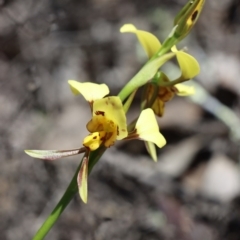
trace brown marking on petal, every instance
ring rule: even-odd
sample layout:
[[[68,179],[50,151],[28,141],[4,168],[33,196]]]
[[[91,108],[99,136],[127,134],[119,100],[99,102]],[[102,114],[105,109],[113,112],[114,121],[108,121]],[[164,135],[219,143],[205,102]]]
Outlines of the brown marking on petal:
[[[160,87],[158,94],[158,98],[160,99],[164,102],[166,102],[172,99],[175,93],[172,89],[171,87]]]
[[[97,136],[96,136],[94,137],[93,138],[93,139],[97,139]]]
[[[105,116],[105,112],[103,111],[96,111],[95,113],[96,115],[100,115]]]
[[[191,18],[192,22],[197,18],[198,14],[198,10],[197,10],[192,14]]]
[[[117,135],[119,135],[119,127],[117,125]]]
[[[126,130],[125,129],[121,129],[122,132],[126,132]]]

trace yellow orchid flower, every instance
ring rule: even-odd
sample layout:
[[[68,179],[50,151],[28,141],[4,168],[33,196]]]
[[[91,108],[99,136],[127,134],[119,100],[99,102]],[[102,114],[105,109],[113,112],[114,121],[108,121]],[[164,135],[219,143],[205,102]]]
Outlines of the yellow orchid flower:
[[[145,95],[146,101],[146,106],[150,107],[151,107],[155,114],[160,117],[163,116],[165,107],[165,102],[166,102],[172,99],[175,95],[176,94],[180,96],[187,96],[192,95],[196,92],[195,91],[194,87],[182,84],[177,84],[173,86],[168,86],[164,87],[160,86],[157,89],[157,96],[153,102],[151,106],[148,104],[151,103],[154,92],[154,87],[152,83],[149,83],[146,87]],[[155,162],[157,161],[157,156],[155,147],[153,143],[146,140],[145,145],[147,150],[150,155]],[[169,81],[166,75],[162,73],[162,80],[165,81]]]
[[[82,85],[84,84],[79,85],[78,83],[70,81],[70,86],[73,87],[84,96],[87,101],[92,102],[92,118],[87,124],[87,128],[90,134],[84,138],[83,143],[84,147],[89,151],[93,151],[97,149],[102,145],[106,147],[110,147],[114,144],[116,140],[120,140],[124,138],[128,135],[127,128],[126,118],[122,103],[119,97],[114,96],[103,98],[102,97],[108,94],[108,89],[105,84],[98,85],[94,84]],[[78,176],[78,180],[79,192],[80,196],[84,203],[87,203],[88,190],[87,189],[88,165],[88,157],[85,157],[82,163]]]
[[[108,147],[114,145],[115,141],[124,139],[128,140],[133,139],[140,139],[148,142],[151,150],[155,144],[161,148],[166,144],[166,140],[160,132],[153,110],[149,108],[142,111],[136,123],[134,130],[128,134],[127,127],[126,117],[122,103],[119,97],[113,96],[102,98],[104,96],[108,93],[108,87],[106,91],[106,85],[101,85],[85,83],[81,83],[71,80],[69,83],[72,90],[82,94],[87,101],[91,103],[92,119],[88,122],[86,126],[90,134],[83,139],[83,147],[78,149],[64,150],[27,150],[24,152],[33,157],[48,160],[53,160],[82,153],[85,153],[77,178],[77,181],[79,190],[79,194],[83,202],[87,204],[88,192],[88,169],[89,155],[91,151],[94,151],[101,146]],[[152,157],[156,160],[156,156]]]
[[[165,103],[173,98],[176,94],[180,96],[186,96],[194,94],[194,88],[181,84],[172,85],[166,86],[161,86],[161,81],[164,82],[171,83],[167,76],[163,73],[161,73],[161,77],[157,90],[157,95],[155,92],[155,86],[151,83],[147,83],[144,97],[146,101],[145,107],[151,107],[156,115],[160,117],[164,114]],[[134,33],[137,37],[139,41],[146,53],[149,59],[155,55],[159,50],[161,48],[161,44],[157,37],[150,33],[149,32],[137,29],[134,25],[130,24],[125,24],[120,28],[120,32],[125,33]],[[175,45],[171,50],[176,53],[176,57],[181,71],[181,76],[177,79],[184,81],[189,80],[195,77],[199,73],[200,69],[199,65],[196,59],[183,51],[178,51]],[[157,159],[155,147],[153,143],[149,141],[146,141],[145,144],[148,151],[155,162]],[[156,96],[154,97],[154,93]],[[153,97],[155,100],[153,101]]]
[[[171,100],[174,96],[176,94],[180,96],[186,96],[194,94],[194,89],[185,85],[179,84],[174,85],[176,86],[163,86],[159,87],[157,97],[151,107],[154,111],[156,115],[161,116],[163,115],[165,102]],[[149,58],[150,58],[161,48],[161,44],[159,40],[152,34],[148,32],[137,29],[134,25],[130,24],[126,24],[121,27],[120,32],[125,33],[127,32],[136,34],[137,37]],[[199,74],[200,68],[197,60],[190,55],[182,51],[177,50],[176,46],[172,47],[172,51],[176,53],[177,60],[181,70],[181,75],[178,79],[188,80],[194,77]],[[147,102],[151,101],[154,91],[153,85],[148,84],[145,98],[146,97]],[[170,81],[164,73],[163,77],[163,81],[170,82]]]
[[[119,97],[113,96],[102,98],[110,92],[106,84],[98,84],[87,82],[82,83],[74,80],[69,80],[68,82],[74,95],[81,94],[90,104],[92,115],[92,119],[87,124],[87,128],[90,134],[83,139],[83,147],[78,149],[64,150],[27,150],[24,152],[33,157],[48,160],[54,160],[65,157],[76,155],[81,153],[85,153],[78,175],[77,180],[80,196],[84,203],[87,203],[87,187],[88,167],[89,153],[97,149],[102,145],[109,147],[113,145],[116,140],[120,140],[128,136],[126,118],[122,103]]]

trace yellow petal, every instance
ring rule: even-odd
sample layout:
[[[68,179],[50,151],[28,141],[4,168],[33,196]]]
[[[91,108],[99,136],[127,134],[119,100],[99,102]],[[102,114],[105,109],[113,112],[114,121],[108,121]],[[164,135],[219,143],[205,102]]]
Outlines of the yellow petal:
[[[103,131],[99,132],[95,132],[90,134],[86,137],[85,137],[83,141],[83,145],[88,148],[92,151],[96,150],[101,145],[102,141],[101,139],[105,136],[105,132]]]
[[[166,143],[166,141],[162,134],[159,131],[158,123],[157,122],[154,113],[152,109],[149,108],[142,111],[138,119],[135,127],[139,136],[140,139],[154,143],[160,148],[164,146]]]
[[[107,95],[109,93],[109,89],[107,85],[105,84],[98,84],[89,82],[85,82],[83,83],[73,80],[69,80],[68,82],[72,91],[74,95],[82,94],[85,99],[89,102],[91,102],[97,99],[100,99]]]
[[[88,191],[88,185],[87,181],[88,173],[88,158],[86,157],[84,157],[83,161],[82,159],[82,164],[80,170],[78,174],[77,180],[79,191],[80,196],[83,202],[86,203],[87,203]]]
[[[174,51],[176,53],[178,50],[175,44],[171,49],[173,53]]]
[[[174,85],[177,89],[178,90],[177,95],[180,96],[187,96],[194,95],[195,93],[195,88],[192,86],[190,86],[182,84],[177,84],[175,85]]]
[[[172,51],[176,53],[177,60],[180,67],[182,73],[182,77],[185,79],[191,79],[195,77],[195,76],[199,74],[200,70],[200,68],[199,64],[195,58],[188,54],[182,51],[178,51],[175,45],[173,48],[172,46]]]
[[[160,49],[161,45],[161,44],[157,38],[152,34],[148,32],[140,30],[137,29],[134,25],[130,24],[126,24],[122,26],[120,30],[121,33],[129,32],[131,33],[135,33],[138,38],[139,41],[148,56],[148,58],[150,58]]]
[[[156,163],[157,161],[157,156],[156,149],[154,143],[150,142],[146,142],[145,140],[145,145],[147,150],[149,154]]]
[[[99,114],[100,113],[109,120],[113,121],[113,123],[117,125],[118,129],[118,132],[117,139],[120,140],[124,138],[128,135],[127,128],[126,119],[126,115],[125,115],[122,103],[119,97],[112,96],[94,101],[93,106],[93,116],[95,116]]]

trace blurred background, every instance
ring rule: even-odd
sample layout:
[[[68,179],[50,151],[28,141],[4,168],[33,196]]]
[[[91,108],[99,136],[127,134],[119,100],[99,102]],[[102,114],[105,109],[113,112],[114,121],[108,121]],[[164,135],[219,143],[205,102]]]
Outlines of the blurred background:
[[[150,31],[163,40],[170,33],[175,15],[187,1],[183,0],[149,0],[145,1],[125,0],[70,0],[44,0],[40,1],[26,0],[0,0],[0,202],[0,240],[31,239],[61,197],[69,183],[80,161],[81,155],[52,162],[46,162],[31,158],[24,153],[23,149],[65,149],[81,147],[83,138],[87,133],[85,126],[90,118],[90,112],[86,103],[81,96],[73,97],[66,80],[70,79],[108,84],[112,94],[117,94],[125,83],[133,76],[147,59],[133,34],[119,34],[119,28],[126,23],[133,23],[140,29]],[[85,206],[77,195],[45,239],[72,240],[114,240],[158,240],[213,240],[217,239],[230,240],[240,239],[240,174],[239,170],[240,152],[239,135],[240,97],[240,0],[206,0],[205,8],[191,34],[178,47],[187,47],[190,54],[198,60],[201,66],[201,73],[194,81],[199,83],[206,91],[192,99],[175,97],[173,101],[167,103],[164,117],[159,120],[161,130],[168,142],[167,146],[158,151],[158,163],[154,163],[147,154],[142,141],[120,142],[106,152],[94,169],[89,179],[89,202]],[[137,99],[130,111],[129,121],[137,116],[139,108]],[[166,71],[175,74],[171,67],[166,67]],[[219,118],[225,119],[223,123]]]

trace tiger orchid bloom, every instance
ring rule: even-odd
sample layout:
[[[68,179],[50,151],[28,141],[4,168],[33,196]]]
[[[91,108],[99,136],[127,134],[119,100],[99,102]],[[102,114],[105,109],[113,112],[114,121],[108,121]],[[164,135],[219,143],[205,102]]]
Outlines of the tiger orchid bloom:
[[[174,85],[175,80],[171,82],[164,73],[162,80],[158,81],[158,85],[159,85],[157,94],[156,99],[153,103],[152,107],[156,115],[162,116],[164,112],[164,103],[172,99],[176,93],[178,96],[188,96],[195,93],[194,87],[190,86],[179,83]],[[126,24],[121,27],[120,32],[125,33],[134,33],[137,37],[139,41],[146,53],[149,59],[161,48],[161,44],[157,37],[150,33],[142,30],[138,30],[134,25],[130,24]],[[186,52],[177,50],[176,46],[172,47],[172,51],[176,53],[176,57],[181,71],[181,75],[177,80],[182,81],[186,81],[191,79],[198,75],[200,71],[199,65],[196,59],[187,53]],[[153,92],[153,87],[150,82],[147,86],[147,91],[146,98],[148,102],[152,98]]]
[[[89,153],[97,149],[102,145],[109,147],[113,145],[116,140],[120,140],[128,136],[126,119],[121,100],[116,96],[104,97],[110,92],[106,84],[98,84],[87,82],[83,83],[73,80],[69,80],[68,82],[74,95],[81,94],[90,105],[92,113],[92,119],[88,122],[87,127],[90,133],[90,134],[83,139],[83,147],[78,149],[64,150],[25,150],[25,153],[35,158],[38,158],[46,160],[55,160],[64,157],[76,155],[81,153],[85,153],[77,179],[78,183],[80,196],[83,202],[87,203],[87,185],[88,167]]]
[[[181,75],[178,79],[171,81],[168,78],[163,72],[159,72],[161,76],[155,81],[153,80],[147,84],[146,83],[144,94],[145,103],[146,103],[144,107],[148,107],[152,108],[155,114],[160,117],[164,115],[165,102],[169,101],[176,95],[183,96],[187,96],[191,95],[195,93],[195,89],[191,86],[185,85],[178,82],[186,81],[191,79],[198,75],[200,71],[199,65],[196,59],[187,53],[186,52],[177,50],[176,46],[173,46],[171,50],[176,54],[177,61],[181,71]],[[130,24],[124,24],[120,29],[120,33],[134,33],[137,37],[140,43],[148,57],[150,59],[160,50],[162,45],[156,36],[149,32],[137,29],[134,25]],[[154,161],[157,161],[157,157],[155,148],[153,143],[147,140],[145,143],[147,149]]]
[[[138,139],[152,142],[159,147],[163,147],[167,142],[160,132],[152,109],[147,109],[142,111],[133,132],[129,133],[128,134],[126,117],[122,103],[119,97],[113,96],[105,97],[109,92],[108,87],[104,84],[98,84],[85,82],[85,83],[78,82],[70,79],[68,82],[74,95],[81,94],[90,105],[92,116],[91,120],[87,124],[86,126],[90,134],[84,138],[82,144],[84,146],[78,149],[64,150],[25,150],[26,153],[32,157],[47,160],[55,160],[64,157],[76,155],[81,153],[85,153],[81,165],[77,178],[78,187],[80,196],[84,203],[87,203],[88,194],[87,193],[88,185],[87,181],[88,175],[88,165],[90,152],[96,150],[101,146],[108,148],[115,144],[115,140],[123,140]]]

